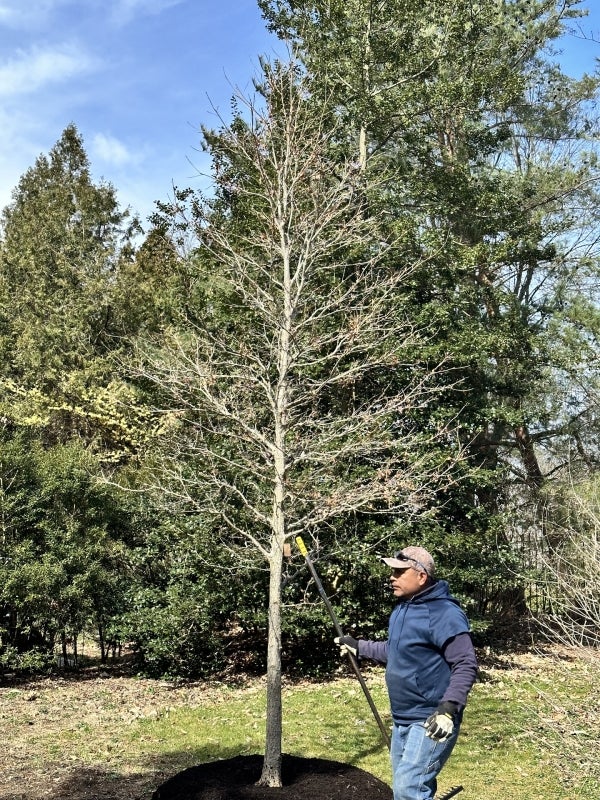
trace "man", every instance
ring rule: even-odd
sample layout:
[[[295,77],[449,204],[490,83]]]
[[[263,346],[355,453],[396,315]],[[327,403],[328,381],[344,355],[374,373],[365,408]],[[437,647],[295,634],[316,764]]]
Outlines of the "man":
[[[467,696],[476,678],[477,663],[466,616],[450,593],[447,582],[436,578],[433,558],[423,547],[411,546],[383,560],[392,570],[390,581],[393,592],[399,601],[390,615],[388,641],[357,640],[349,636],[335,637],[342,651],[386,665],[386,679],[393,721],[391,756],[394,800],[429,800],[434,797],[437,786],[437,776],[450,755],[457,739]]]

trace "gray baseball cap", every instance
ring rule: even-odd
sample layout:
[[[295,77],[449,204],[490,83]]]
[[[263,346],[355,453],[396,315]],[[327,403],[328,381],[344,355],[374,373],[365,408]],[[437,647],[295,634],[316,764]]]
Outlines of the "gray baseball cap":
[[[405,569],[410,567],[420,569],[425,572],[432,578],[436,570],[433,558],[428,551],[421,547],[417,546],[408,546],[398,551],[391,558],[382,558],[382,561],[392,569]]]

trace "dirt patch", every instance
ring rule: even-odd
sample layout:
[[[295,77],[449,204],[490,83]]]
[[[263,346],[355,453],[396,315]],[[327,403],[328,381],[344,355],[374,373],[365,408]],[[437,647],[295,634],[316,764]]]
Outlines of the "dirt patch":
[[[282,775],[284,786],[276,789],[256,786],[262,767],[262,755],[242,756],[201,765],[188,769],[170,779],[153,794],[152,800],[317,800],[392,800],[392,791],[389,786],[363,770],[339,762],[317,759],[302,758],[284,755],[282,763]]]

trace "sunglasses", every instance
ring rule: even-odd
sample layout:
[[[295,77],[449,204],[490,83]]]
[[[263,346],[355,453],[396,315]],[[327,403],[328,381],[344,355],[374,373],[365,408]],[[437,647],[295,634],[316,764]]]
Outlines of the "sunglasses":
[[[423,572],[430,577],[430,573],[428,569],[423,565],[423,563],[412,557],[406,554],[401,550],[394,553],[394,558],[399,560],[411,562],[417,566]]]

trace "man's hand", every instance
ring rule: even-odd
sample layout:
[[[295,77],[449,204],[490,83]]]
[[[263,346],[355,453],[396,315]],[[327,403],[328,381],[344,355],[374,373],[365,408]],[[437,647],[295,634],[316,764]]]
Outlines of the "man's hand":
[[[339,646],[342,655],[349,653],[355,657],[358,657],[358,641],[352,637],[348,636],[343,636],[341,637],[335,637],[334,642]]]
[[[453,734],[456,717],[458,713],[458,704],[448,701],[440,703],[435,713],[428,717],[425,723],[426,735],[430,738],[437,741],[446,741]]]

